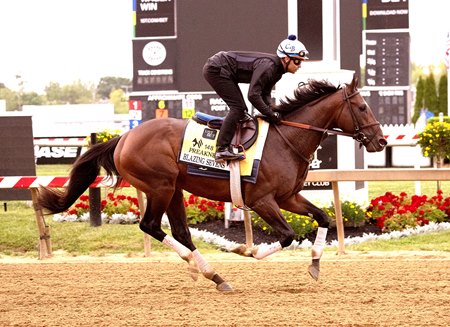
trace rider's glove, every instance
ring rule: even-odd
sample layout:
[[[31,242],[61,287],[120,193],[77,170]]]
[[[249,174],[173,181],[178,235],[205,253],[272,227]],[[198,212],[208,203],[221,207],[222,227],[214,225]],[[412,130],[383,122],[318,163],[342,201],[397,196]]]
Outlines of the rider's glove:
[[[279,112],[272,112],[268,115],[266,115],[267,119],[268,122],[274,124],[280,124],[281,120],[281,116]]]
[[[267,106],[267,107],[260,110],[259,110],[263,116],[261,118],[273,124],[279,124],[281,120],[281,116],[278,112],[274,112],[271,107],[272,106]]]

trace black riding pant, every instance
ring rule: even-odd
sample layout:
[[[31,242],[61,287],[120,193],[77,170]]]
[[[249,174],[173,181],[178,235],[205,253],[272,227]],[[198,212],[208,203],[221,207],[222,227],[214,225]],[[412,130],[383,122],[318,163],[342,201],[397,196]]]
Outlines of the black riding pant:
[[[219,147],[229,146],[235,133],[238,122],[244,118],[247,111],[247,108],[241,91],[237,83],[236,83],[229,77],[229,73],[222,68],[206,64],[203,69],[203,75],[206,80],[229,107],[230,111],[225,118],[219,133],[217,143],[218,148]]]

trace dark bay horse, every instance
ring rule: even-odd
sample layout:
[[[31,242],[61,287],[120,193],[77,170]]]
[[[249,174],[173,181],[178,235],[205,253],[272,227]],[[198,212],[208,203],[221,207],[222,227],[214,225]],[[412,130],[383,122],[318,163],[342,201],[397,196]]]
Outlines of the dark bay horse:
[[[274,109],[282,115],[282,125],[270,125],[256,183],[242,183],[242,191],[245,204],[263,218],[278,235],[279,241],[268,245],[264,244],[250,248],[242,245],[235,251],[240,254],[261,259],[291,244],[295,235],[293,230],[283,217],[280,209],[313,217],[318,223],[319,227],[312,251],[312,263],[309,269],[311,276],[317,280],[319,273],[319,261],[323,251],[328,223],[327,215],[299,194],[303,187],[308,170],[310,159],[328,130],[336,128],[353,137],[370,152],[382,151],[387,143],[372,111],[357,89],[357,80],[354,76],[351,83],[337,87],[326,81],[311,81],[295,90],[294,97],[283,101]],[[120,137],[96,145],[81,156],[72,167],[69,186],[62,191],[42,187],[39,192],[38,205],[49,213],[59,213],[69,208],[90,185],[103,167],[108,176],[116,175],[124,179],[146,194],[147,204],[145,213],[140,223],[141,230],[173,249],[188,263],[192,276],[195,280],[199,272],[217,284],[216,288],[221,291],[232,291],[231,286],[216,273],[193,244],[187,224],[183,198],[183,190],[213,200],[231,202],[230,183],[226,180],[187,174],[187,163],[178,162],[178,158],[186,120],[168,118],[148,121],[131,130]],[[161,228],[161,222],[164,212],[168,216],[172,236],[167,235]],[[304,128],[293,127],[296,123]],[[303,125],[312,127],[306,130]]]

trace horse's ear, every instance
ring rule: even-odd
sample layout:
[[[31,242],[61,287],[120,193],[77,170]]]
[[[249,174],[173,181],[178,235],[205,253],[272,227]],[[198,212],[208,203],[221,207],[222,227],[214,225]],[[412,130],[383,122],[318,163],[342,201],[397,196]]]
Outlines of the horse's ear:
[[[353,78],[350,85],[350,89],[352,90],[356,90],[358,86],[359,80],[356,74],[355,75],[354,73]]]

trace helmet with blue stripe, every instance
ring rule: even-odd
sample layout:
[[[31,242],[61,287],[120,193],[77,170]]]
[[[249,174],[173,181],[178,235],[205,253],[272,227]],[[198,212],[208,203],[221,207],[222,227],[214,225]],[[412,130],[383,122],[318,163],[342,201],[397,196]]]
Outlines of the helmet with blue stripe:
[[[309,53],[303,43],[297,40],[297,37],[294,35],[289,35],[287,39],[283,40],[279,45],[277,49],[277,53],[278,57],[282,58],[287,56],[290,57],[295,57],[299,56],[302,59],[309,59],[308,57]]]

